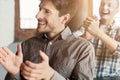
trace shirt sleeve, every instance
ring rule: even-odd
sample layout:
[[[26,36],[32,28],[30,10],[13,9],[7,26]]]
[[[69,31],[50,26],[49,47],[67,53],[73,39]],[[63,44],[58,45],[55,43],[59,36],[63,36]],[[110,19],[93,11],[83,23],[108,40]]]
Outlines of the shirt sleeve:
[[[87,45],[81,46],[85,48],[82,50],[80,50],[79,54],[79,58],[77,63],[75,67],[71,76],[70,80],[93,80],[94,75],[95,63],[95,53],[94,48],[92,44]]]
[[[51,79],[52,80],[93,80],[94,75],[95,63],[95,53],[93,45],[90,43],[86,44],[86,41],[84,46],[82,46],[82,50],[80,46],[79,52],[78,50],[76,57],[77,55],[78,57],[78,59],[76,64],[73,70],[73,72],[72,72],[70,77],[68,78],[64,78],[64,76],[63,76],[57,72],[55,72],[55,73]]]
[[[7,74],[5,77],[5,80],[22,80],[20,76],[20,72],[16,73],[18,74],[12,75],[8,73]]]
[[[52,80],[68,80],[70,79],[66,79],[61,75],[57,72],[55,72],[55,73],[51,79]]]

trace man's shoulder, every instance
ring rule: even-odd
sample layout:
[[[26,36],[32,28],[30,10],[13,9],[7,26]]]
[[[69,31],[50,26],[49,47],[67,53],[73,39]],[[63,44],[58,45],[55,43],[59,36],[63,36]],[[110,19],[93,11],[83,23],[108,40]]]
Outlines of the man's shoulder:
[[[77,37],[72,34],[71,35],[70,34],[66,40],[70,42],[72,42],[72,44],[76,43],[79,47],[81,45],[85,46],[89,46],[90,45],[91,46],[92,45],[91,42],[79,36],[79,38],[77,35]]]
[[[31,41],[35,41],[41,39],[37,36],[34,36],[26,40],[24,41],[26,42]]]
[[[35,43],[39,43],[41,39],[39,36],[36,35],[22,42],[24,44],[30,44]]]

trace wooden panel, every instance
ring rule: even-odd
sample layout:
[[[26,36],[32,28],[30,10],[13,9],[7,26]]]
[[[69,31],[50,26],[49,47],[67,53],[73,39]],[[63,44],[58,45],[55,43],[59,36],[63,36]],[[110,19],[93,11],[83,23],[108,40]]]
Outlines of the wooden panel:
[[[35,35],[36,30],[34,29],[20,29],[20,11],[19,7],[20,9],[19,4],[19,0],[15,0],[15,41],[22,41],[27,39]]]
[[[79,4],[79,9],[73,19],[70,21],[69,26],[70,27],[72,31],[78,30],[81,26],[83,23],[83,22],[87,16],[93,15],[92,14],[92,0],[79,0],[80,6]]]

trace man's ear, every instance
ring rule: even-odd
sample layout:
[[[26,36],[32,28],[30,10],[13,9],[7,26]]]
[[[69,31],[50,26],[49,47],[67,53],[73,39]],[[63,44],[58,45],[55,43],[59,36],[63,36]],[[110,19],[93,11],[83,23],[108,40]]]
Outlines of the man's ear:
[[[70,21],[71,17],[70,14],[65,14],[63,17],[62,23],[65,24],[66,24]]]

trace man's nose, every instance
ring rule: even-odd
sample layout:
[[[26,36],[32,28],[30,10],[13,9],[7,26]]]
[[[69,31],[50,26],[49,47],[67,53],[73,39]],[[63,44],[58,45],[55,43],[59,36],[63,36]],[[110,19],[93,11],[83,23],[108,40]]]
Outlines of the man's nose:
[[[103,6],[103,9],[106,10],[108,9],[108,5],[107,4]]]
[[[44,16],[42,12],[40,11],[36,14],[36,18],[39,19],[41,18],[41,20]]]

